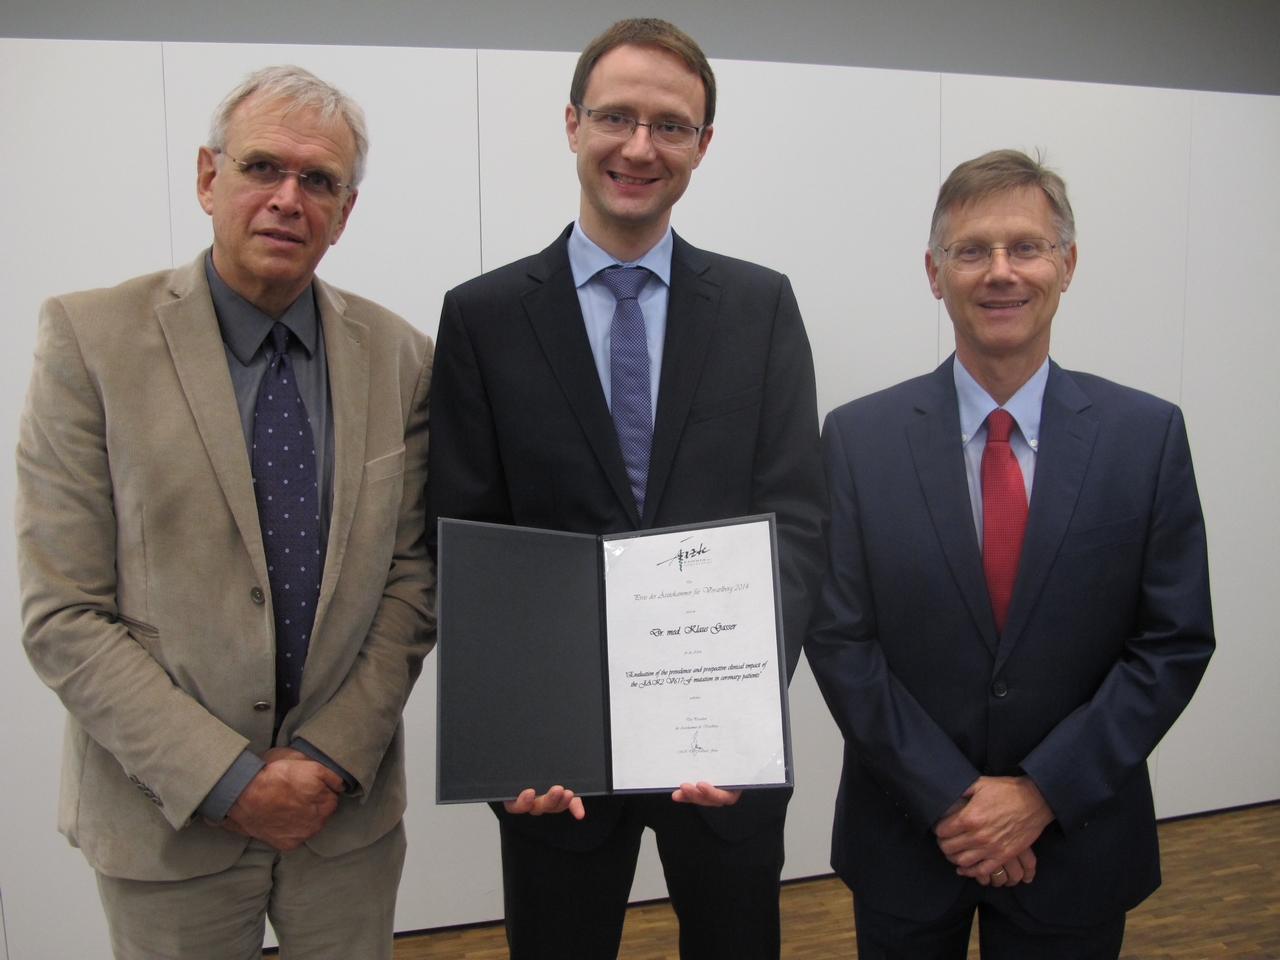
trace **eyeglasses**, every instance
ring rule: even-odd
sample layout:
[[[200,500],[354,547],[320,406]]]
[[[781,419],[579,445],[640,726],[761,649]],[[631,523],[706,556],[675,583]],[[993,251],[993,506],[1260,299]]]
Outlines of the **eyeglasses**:
[[[586,115],[586,125],[592,132],[609,139],[626,140],[633,136],[639,126],[648,127],[651,140],[655,146],[676,149],[688,149],[696,144],[705,126],[694,126],[668,121],[659,121],[644,123],[625,115],[613,112],[589,109],[579,103],[573,105]]]
[[[296,177],[303,191],[315,199],[321,200],[336,199],[350,184],[338,182],[327,173],[320,170],[293,171],[284,169],[272,160],[264,159],[244,161],[227,154],[225,155],[236,164],[244,178],[254,187],[265,189],[274,188],[286,177]]]
[[[1006,246],[990,246],[984,243],[964,240],[958,241],[943,249],[952,268],[959,272],[975,272],[986,269],[991,262],[996,250],[1004,250],[1009,260],[1015,263],[1025,263],[1038,259],[1050,259],[1057,246],[1042,238],[1025,238],[1012,241]]]

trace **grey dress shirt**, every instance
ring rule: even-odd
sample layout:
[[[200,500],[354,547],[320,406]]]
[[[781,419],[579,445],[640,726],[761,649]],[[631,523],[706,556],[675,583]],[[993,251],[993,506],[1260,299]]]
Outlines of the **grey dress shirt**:
[[[307,409],[314,438],[323,439],[316,444],[317,478],[319,489],[321,558],[325,556],[332,509],[334,447],[334,432],[324,340],[313,289],[310,285],[286,310],[279,320],[291,330],[289,352],[300,394]],[[244,434],[247,453],[252,461],[254,418],[259,388],[270,358],[266,343],[274,321],[227,285],[215,271],[210,250],[206,255],[204,265]],[[242,791],[264,765],[259,757],[246,749],[232,764],[197,809],[204,817],[221,822]],[[309,742],[297,737],[289,745],[340,774],[350,790],[355,782],[348,773]]]

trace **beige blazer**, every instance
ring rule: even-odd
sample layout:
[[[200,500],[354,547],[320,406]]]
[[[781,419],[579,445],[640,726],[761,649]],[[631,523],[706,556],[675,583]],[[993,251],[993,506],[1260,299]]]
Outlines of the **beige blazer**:
[[[200,256],[193,264],[104,289],[51,298],[42,306],[33,374],[20,426],[16,520],[25,647],[37,672],[68,710],[58,828],[107,876],[170,881],[221,871],[235,861],[248,841],[203,823],[194,811],[243,748],[261,753],[271,746],[274,711],[253,706],[274,701],[273,613],[249,462],[224,351]],[[405,808],[402,708],[434,638],[434,577],[423,535],[431,340],[385,308],[315,281],[326,349],[335,429],[334,499],[325,568],[299,704],[285,719],[277,743],[302,735],[347,770],[360,784],[308,845],[320,855],[338,855],[371,843],[396,825]]]

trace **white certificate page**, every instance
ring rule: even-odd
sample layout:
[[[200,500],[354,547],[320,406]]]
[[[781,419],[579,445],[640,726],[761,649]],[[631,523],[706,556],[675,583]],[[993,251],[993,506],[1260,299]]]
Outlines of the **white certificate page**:
[[[706,781],[722,787],[786,783],[782,693],[769,522],[764,520],[604,542],[613,790],[671,790],[686,782]]]

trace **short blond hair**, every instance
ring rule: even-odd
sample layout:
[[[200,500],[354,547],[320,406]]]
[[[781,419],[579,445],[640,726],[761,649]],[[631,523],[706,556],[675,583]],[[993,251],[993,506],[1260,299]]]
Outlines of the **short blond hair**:
[[[1039,187],[1047,197],[1057,235],[1056,244],[1069,245],[1075,241],[1075,223],[1064,180],[1058,173],[1044,166],[1039,153],[1035,159],[1020,151],[1009,148],[990,152],[956,166],[940,189],[932,218],[929,247],[940,250],[946,227],[947,214],[953,209],[994,194],[1021,187]]]

